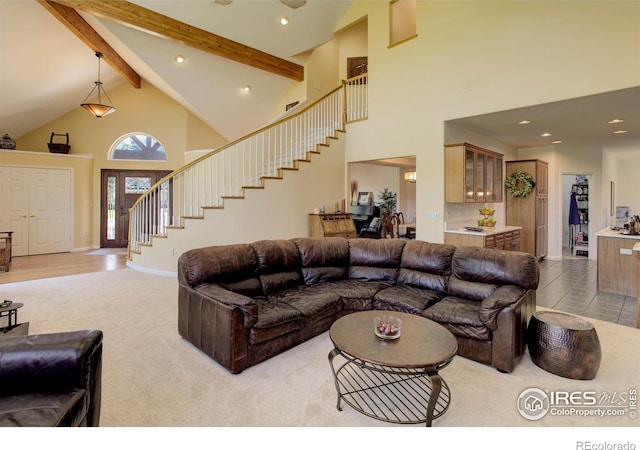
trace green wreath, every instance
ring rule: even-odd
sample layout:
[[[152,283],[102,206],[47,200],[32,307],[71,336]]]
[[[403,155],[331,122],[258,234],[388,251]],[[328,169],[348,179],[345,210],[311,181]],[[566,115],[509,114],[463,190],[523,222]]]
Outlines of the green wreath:
[[[505,181],[505,185],[508,192],[514,197],[526,197],[531,194],[535,186],[535,182],[531,174],[521,171],[514,173],[508,177]]]

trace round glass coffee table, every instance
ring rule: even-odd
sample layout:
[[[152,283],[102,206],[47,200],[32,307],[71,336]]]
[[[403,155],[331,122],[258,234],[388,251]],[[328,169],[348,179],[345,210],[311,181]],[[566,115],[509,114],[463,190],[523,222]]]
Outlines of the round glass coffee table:
[[[412,424],[423,423],[431,427],[432,420],[441,416],[448,408],[451,396],[448,386],[439,374],[440,370],[448,365],[457,353],[458,345],[452,333],[437,323],[418,315],[388,311],[365,311],[348,314],[334,322],[329,333],[335,348],[328,355],[338,395],[337,409],[341,411],[342,401],[361,413],[373,418],[391,423]],[[391,315],[402,320],[400,337],[396,339],[381,339],[374,332],[374,318],[382,315]]]

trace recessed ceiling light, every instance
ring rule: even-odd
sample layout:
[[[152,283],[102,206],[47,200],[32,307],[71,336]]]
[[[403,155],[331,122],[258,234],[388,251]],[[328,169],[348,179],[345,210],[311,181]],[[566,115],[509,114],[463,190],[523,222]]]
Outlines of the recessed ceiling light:
[[[561,144],[562,142],[562,140],[556,140],[551,142],[554,144]]]
[[[612,132],[615,134],[623,134],[627,132],[629,130],[616,130]]]
[[[622,119],[613,119],[608,121],[609,124],[615,124],[624,122],[624,120]]]
[[[541,134],[541,137],[550,137],[551,135],[551,133],[547,132],[545,132]]]
[[[522,120],[518,122],[518,124],[523,125],[529,124],[532,122],[529,120]]]
[[[283,25],[283,26],[288,24],[289,23],[289,19],[286,17],[282,17],[280,20],[281,25]]]
[[[182,55],[176,55],[175,57],[175,61],[180,64],[184,62],[185,61],[185,57]]]
[[[251,87],[250,85],[246,85],[242,87],[242,92],[247,93],[249,93],[251,91]]]

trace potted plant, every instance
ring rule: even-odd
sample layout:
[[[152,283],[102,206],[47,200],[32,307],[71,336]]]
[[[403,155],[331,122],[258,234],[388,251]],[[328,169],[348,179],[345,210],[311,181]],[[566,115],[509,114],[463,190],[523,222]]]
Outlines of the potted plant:
[[[397,193],[392,192],[388,188],[384,188],[384,190],[380,192],[379,196],[380,202],[379,206],[381,214],[393,215],[395,213],[397,205]]]

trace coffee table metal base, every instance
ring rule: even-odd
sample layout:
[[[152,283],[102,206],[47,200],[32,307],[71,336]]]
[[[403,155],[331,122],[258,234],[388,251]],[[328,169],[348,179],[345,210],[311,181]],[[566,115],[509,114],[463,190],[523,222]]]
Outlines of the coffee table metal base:
[[[451,396],[449,387],[434,368],[416,369],[395,368],[377,365],[353,358],[337,349],[333,349],[328,356],[333,373],[338,396],[337,409],[342,412],[341,404],[342,400],[354,409],[367,416],[387,422],[401,424],[415,424],[424,423],[429,427],[434,419],[440,417],[448,408]],[[338,356],[345,360],[336,370],[333,359]]]

